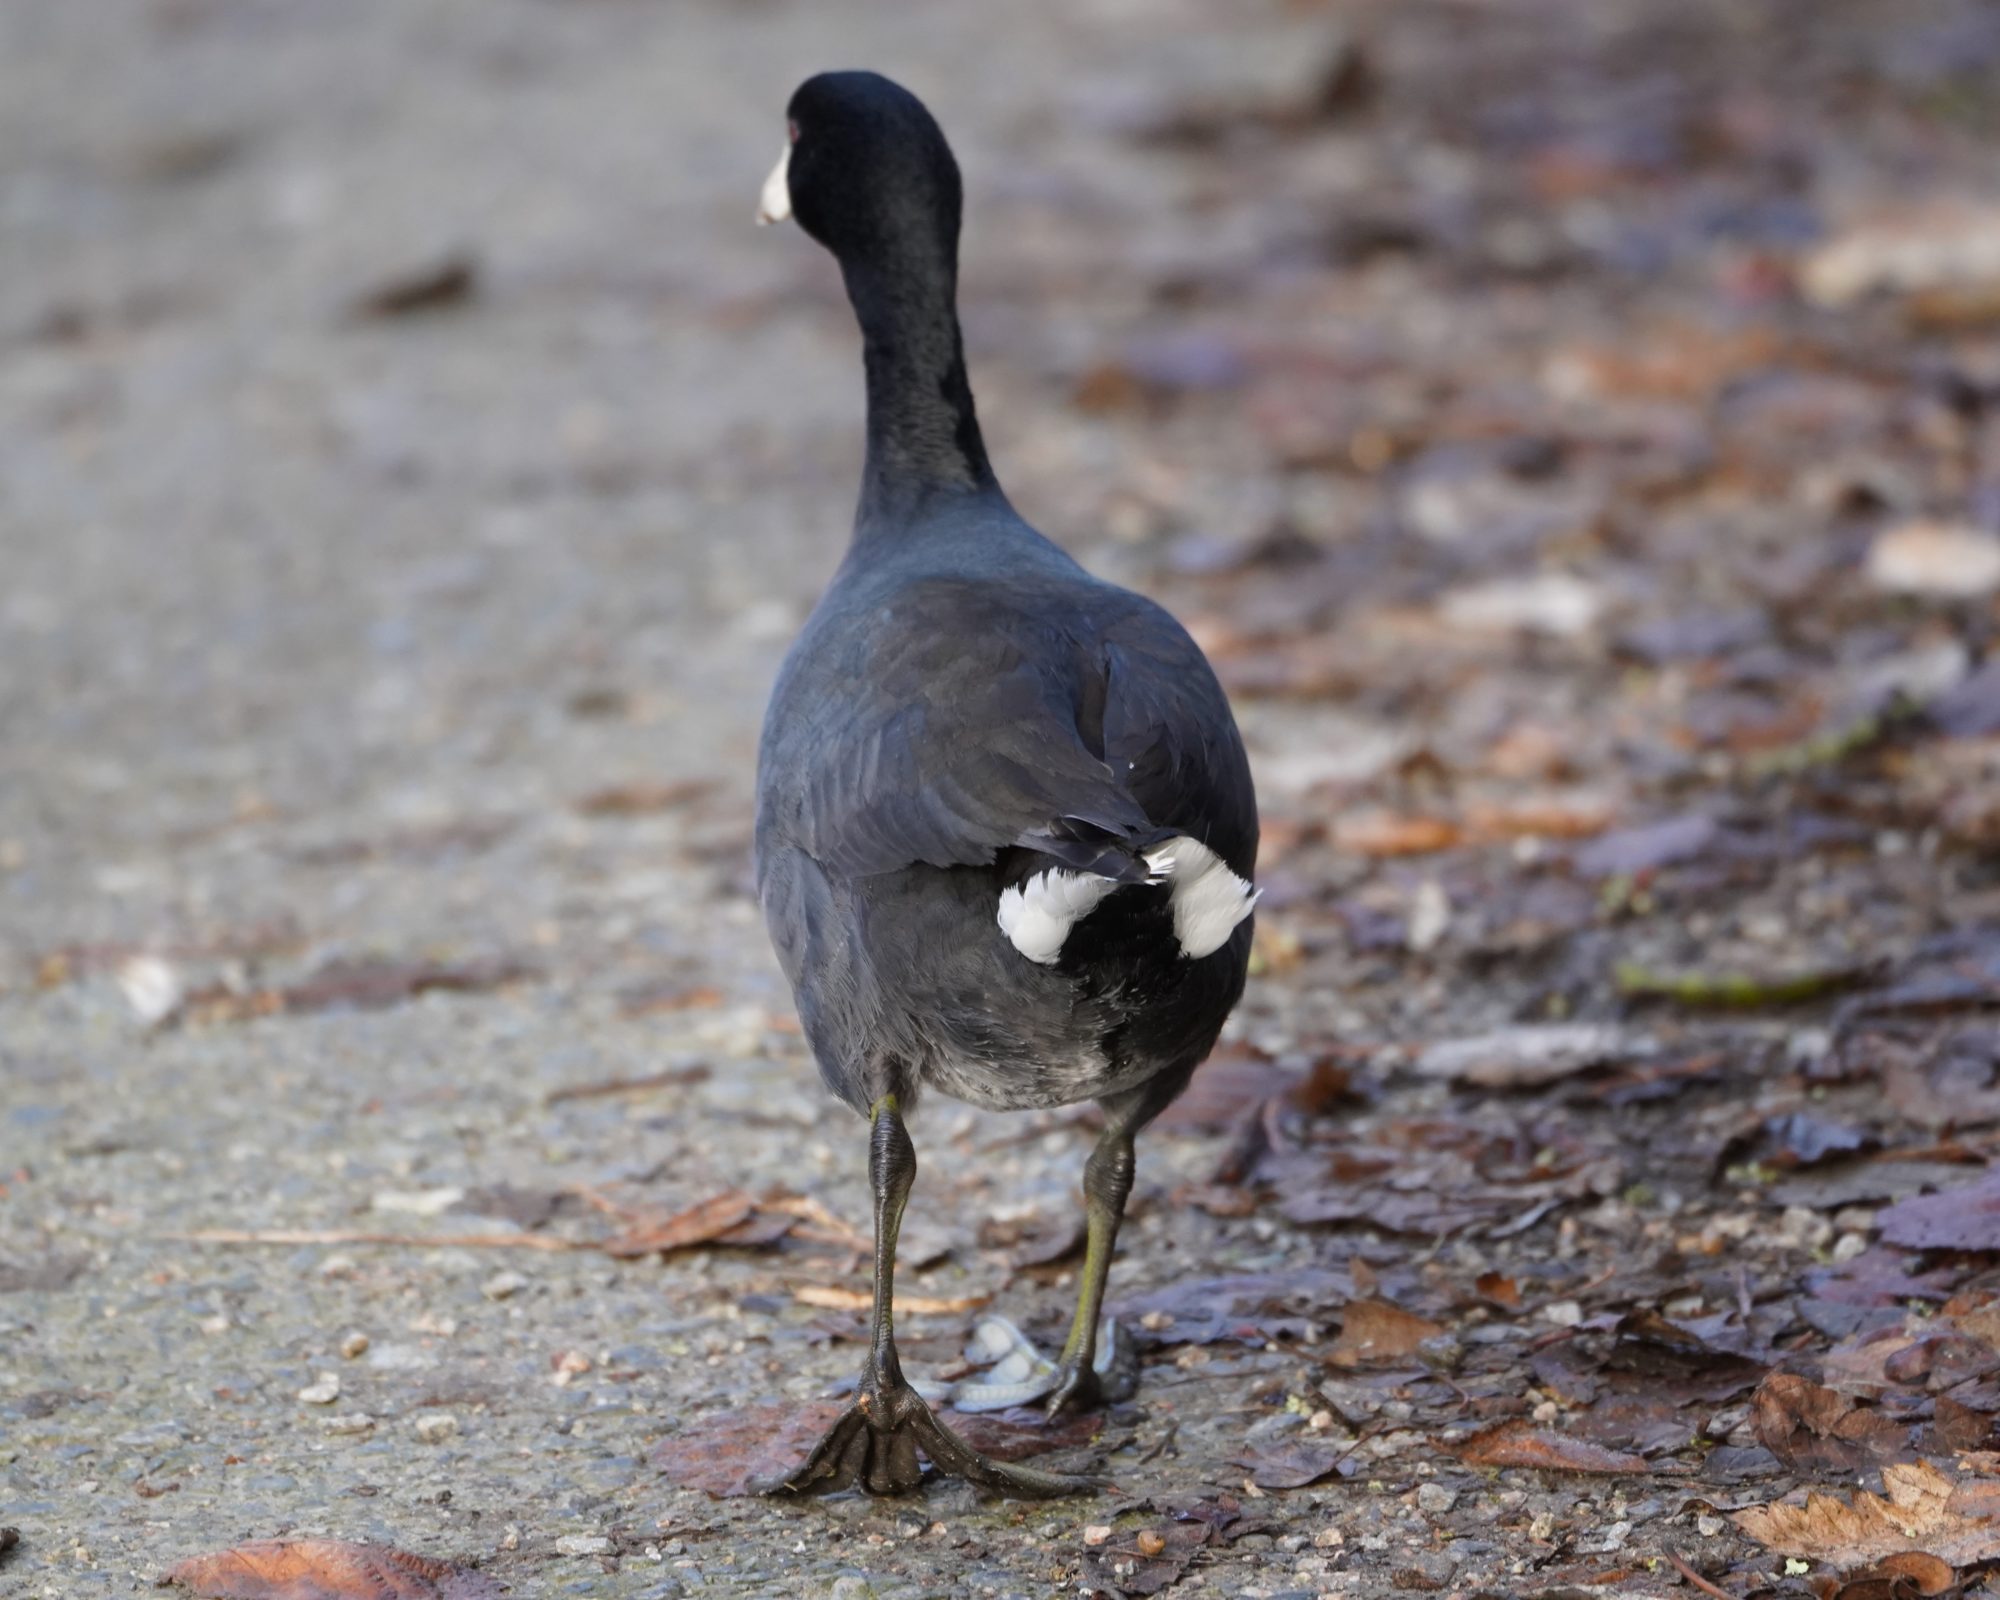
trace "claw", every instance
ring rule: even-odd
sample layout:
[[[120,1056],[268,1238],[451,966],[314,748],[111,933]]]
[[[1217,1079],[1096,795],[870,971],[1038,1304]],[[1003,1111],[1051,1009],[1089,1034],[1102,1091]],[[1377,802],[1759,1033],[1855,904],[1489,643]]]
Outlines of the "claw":
[[[832,1493],[858,1485],[874,1496],[913,1492],[922,1482],[919,1449],[938,1472],[1021,1498],[1046,1498],[1093,1491],[1103,1486],[1098,1479],[997,1462],[982,1455],[937,1420],[926,1403],[907,1385],[888,1387],[869,1385],[827,1431],[802,1465],[785,1479],[761,1486],[764,1493]]]

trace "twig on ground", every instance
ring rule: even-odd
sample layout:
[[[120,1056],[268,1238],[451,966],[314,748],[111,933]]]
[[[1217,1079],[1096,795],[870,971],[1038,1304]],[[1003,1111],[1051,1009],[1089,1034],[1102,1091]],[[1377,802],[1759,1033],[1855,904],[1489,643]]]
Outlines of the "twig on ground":
[[[1704,1578],[1682,1559],[1668,1550],[1665,1557],[1688,1583],[1716,1600],[1736,1600],[1729,1593]]]
[[[263,1230],[205,1229],[159,1235],[164,1239],[182,1242],[245,1245],[375,1245],[406,1248],[489,1248],[567,1252],[598,1249],[598,1241],[580,1241],[535,1234],[466,1234],[429,1236],[354,1230],[311,1230],[281,1229]]]

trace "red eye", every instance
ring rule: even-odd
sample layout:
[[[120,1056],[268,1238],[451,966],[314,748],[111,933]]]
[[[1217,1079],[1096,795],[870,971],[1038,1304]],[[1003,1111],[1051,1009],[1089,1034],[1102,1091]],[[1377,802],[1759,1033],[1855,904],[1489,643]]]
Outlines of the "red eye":
[[[790,143],[796,144],[799,137],[799,129],[796,120],[788,120],[788,138]]]

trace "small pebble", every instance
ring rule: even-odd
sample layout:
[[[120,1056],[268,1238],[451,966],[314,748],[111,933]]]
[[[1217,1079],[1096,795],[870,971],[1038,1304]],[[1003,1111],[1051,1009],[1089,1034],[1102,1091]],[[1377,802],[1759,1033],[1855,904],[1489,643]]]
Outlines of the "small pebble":
[[[1172,1314],[1163,1310],[1154,1310],[1146,1313],[1139,1318],[1140,1326],[1149,1331],[1156,1332],[1162,1331],[1172,1325],[1174,1318]]]
[[[343,1436],[358,1435],[370,1432],[375,1427],[375,1420],[370,1414],[362,1412],[336,1414],[325,1419],[324,1429],[329,1435]]]
[[[1704,1538],[1716,1538],[1724,1532],[1726,1525],[1721,1517],[1706,1513],[1696,1515],[1696,1529]]]
[[[1439,1483],[1431,1482],[1421,1485],[1416,1492],[1416,1500],[1420,1510],[1433,1515],[1440,1515],[1450,1512],[1456,1504],[1457,1496],[1455,1491]]]
[[[504,1301],[529,1286],[529,1279],[521,1273],[510,1269],[497,1272],[482,1285],[481,1292],[486,1298],[496,1301]]]
[[[1139,1532],[1134,1541],[1135,1547],[1142,1556],[1155,1557],[1162,1553],[1165,1548],[1165,1538],[1155,1530],[1147,1529]]]
[[[575,1534],[559,1537],[554,1546],[559,1554],[574,1556],[601,1556],[615,1553],[614,1541],[606,1535],[588,1535]]]
[[[349,1360],[358,1358],[367,1352],[370,1346],[370,1339],[365,1333],[354,1331],[345,1336],[340,1346],[341,1355]]]
[[[1112,1529],[1109,1525],[1097,1524],[1085,1526],[1082,1533],[1082,1541],[1085,1546],[1094,1548],[1104,1545],[1111,1537]]]
[[[419,1439],[427,1443],[437,1443],[453,1437],[458,1431],[458,1419],[447,1413],[431,1412],[417,1418],[414,1424],[414,1431]]]
[[[1581,1307],[1577,1302],[1566,1300],[1551,1303],[1543,1308],[1541,1315],[1544,1320],[1558,1327],[1576,1327],[1583,1321],[1584,1315]]]
[[[1330,1526],[1315,1533],[1312,1541],[1315,1547],[1324,1549],[1341,1547],[1345,1542],[1345,1534],[1337,1527]]]
[[[341,1391],[340,1379],[336,1373],[321,1373],[314,1382],[298,1391],[297,1398],[304,1403],[314,1405],[330,1405],[339,1398]]]

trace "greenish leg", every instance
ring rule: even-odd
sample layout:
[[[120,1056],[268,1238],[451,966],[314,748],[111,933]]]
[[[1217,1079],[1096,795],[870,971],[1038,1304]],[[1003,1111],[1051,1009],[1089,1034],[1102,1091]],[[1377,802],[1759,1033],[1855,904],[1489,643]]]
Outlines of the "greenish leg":
[[[918,1450],[941,1472],[1017,1496],[1040,1498],[1099,1488],[1097,1480],[990,1461],[939,1422],[902,1374],[894,1340],[893,1293],[896,1242],[918,1163],[894,1096],[885,1096],[872,1107],[870,1172],[874,1196],[875,1239],[872,1336],[855,1403],[838,1418],[797,1471],[769,1488],[771,1492],[829,1492],[858,1485],[872,1495],[907,1494],[923,1481]]]

